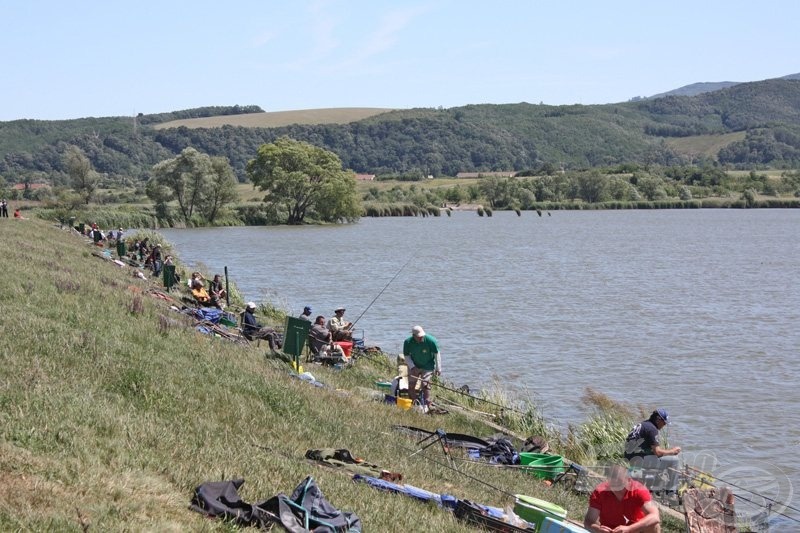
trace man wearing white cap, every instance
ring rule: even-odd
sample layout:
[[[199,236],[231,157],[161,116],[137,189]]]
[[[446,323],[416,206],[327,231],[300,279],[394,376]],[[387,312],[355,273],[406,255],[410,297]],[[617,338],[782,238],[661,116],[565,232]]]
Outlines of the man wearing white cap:
[[[266,339],[271,350],[275,351],[276,347],[281,349],[281,344],[277,338],[277,333],[275,329],[259,324],[254,315],[257,305],[253,302],[247,302],[245,310],[242,314],[243,335],[249,340]]]
[[[352,340],[352,331],[350,331],[352,324],[344,319],[345,308],[341,306],[335,309],[335,316],[328,321],[328,328],[331,332],[334,341],[348,341]]]
[[[421,326],[417,325],[412,328],[412,335],[404,341],[403,352],[408,369],[408,387],[410,399],[414,402],[418,399],[417,387],[418,381],[421,385],[423,411],[427,412],[430,401],[430,383],[434,375],[441,375],[441,357],[437,341],[433,336],[427,335]]]

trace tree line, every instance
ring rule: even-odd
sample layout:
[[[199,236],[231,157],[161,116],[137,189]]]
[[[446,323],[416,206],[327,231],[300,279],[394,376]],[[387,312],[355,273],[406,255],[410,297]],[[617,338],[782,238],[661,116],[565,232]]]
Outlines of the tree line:
[[[257,106],[208,107],[162,114],[67,121],[16,121],[0,123],[0,174],[10,184],[27,180],[58,185],[69,180],[63,157],[70,145],[81,147],[104,183],[140,187],[151,177],[153,165],[190,147],[214,157],[227,157],[239,182],[248,181],[247,165],[260,146],[285,136],[307,142],[338,154],[345,168],[375,174],[408,174],[446,176],[466,171],[526,170],[545,163],[569,170],[598,168],[628,163],[656,165],[702,165],[710,161],[738,168],[764,167],[793,168],[800,164],[800,80],[766,80],[691,97],[676,96],[616,104],[553,106],[527,104],[473,105],[450,109],[413,109],[383,114],[350,124],[300,125],[264,129],[227,126],[207,129],[175,128],[156,130],[151,125],[172,119],[260,111]],[[726,133],[745,130],[747,137],[720,150],[716,158],[679,153],[663,140],[690,135]]]

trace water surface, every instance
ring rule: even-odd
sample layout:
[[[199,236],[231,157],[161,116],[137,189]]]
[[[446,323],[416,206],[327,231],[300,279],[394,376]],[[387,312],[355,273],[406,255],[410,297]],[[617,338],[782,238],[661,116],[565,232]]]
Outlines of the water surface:
[[[497,380],[514,393],[532,395],[547,417],[563,427],[582,420],[586,414],[580,397],[587,386],[626,402],[670,410],[669,443],[682,446],[686,457],[730,480],[787,497],[800,478],[796,457],[800,449],[800,371],[796,362],[800,345],[800,210],[717,210],[688,210],[555,212],[538,218],[535,213],[499,213],[484,219],[472,212],[454,213],[452,217],[363,219],[356,225],[339,226],[219,228],[163,231],[186,263],[204,263],[211,274],[227,267],[248,300],[275,302],[297,315],[305,304],[327,317],[337,305],[345,305],[350,321],[358,317],[382,290],[386,289],[358,322],[370,343],[398,353],[413,324],[420,324],[441,343],[446,378],[458,384],[485,388]]]

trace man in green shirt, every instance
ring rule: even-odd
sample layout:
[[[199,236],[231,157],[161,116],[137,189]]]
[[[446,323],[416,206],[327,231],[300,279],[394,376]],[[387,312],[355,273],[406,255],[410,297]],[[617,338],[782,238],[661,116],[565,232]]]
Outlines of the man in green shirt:
[[[404,357],[409,370],[408,381],[409,398],[414,402],[418,399],[417,385],[418,381],[421,383],[422,405],[423,412],[427,412],[430,401],[430,383],[434,375],[441,376],[441,357],[436,338],[426,334],[421,326],[413,326],[412,335],[405,340],[403,348]]]

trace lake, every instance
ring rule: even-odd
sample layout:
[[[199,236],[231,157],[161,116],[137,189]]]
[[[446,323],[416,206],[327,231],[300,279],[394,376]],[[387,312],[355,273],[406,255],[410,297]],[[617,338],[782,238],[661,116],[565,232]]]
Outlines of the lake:
[[[205,264],[210,275],[226,267],[248,300],[269,301],[296,316],[306,304],[327,318],[338,304],[347,307],[346,318],[353,321],[367,308],[356,327],[365,331],[368,342],[396,354],[413,325],[420,324],[440,341],[446,380],[476,388],[490,388],[499,383],[513,393],[531,397],[546,417],[562,428],[586,418],[582,392],[589,386],[623,402],[668,409],[672,424],[667,428],[670,445],[681,445],[685,459],[714,472],[718,477],[789,503],[800,474],[795,456],[800,452],[800,369],[797,364],[800,341],[800,210],[713,210],[555,211],[540,217],[534,212],[502,212],[480,218],[473,212],[454,212],[452,217],[362,219],[358,224],[338,226],[262,227],[162,230],[186,264]]]

